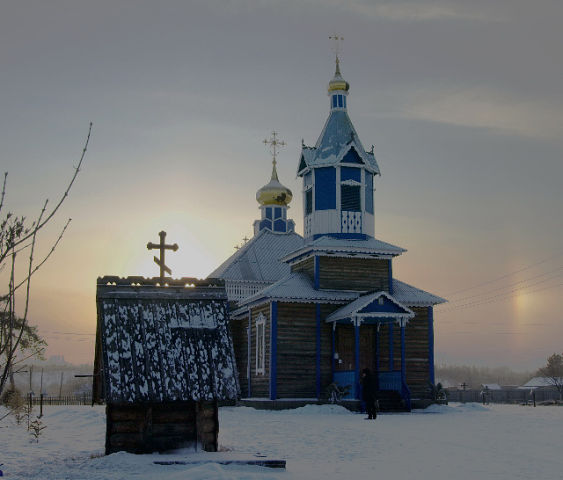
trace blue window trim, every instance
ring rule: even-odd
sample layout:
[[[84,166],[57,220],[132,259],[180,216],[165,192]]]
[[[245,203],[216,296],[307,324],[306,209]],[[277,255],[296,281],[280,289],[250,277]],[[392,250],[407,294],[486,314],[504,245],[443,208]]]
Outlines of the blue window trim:
[[[434,321],[433,314],[433,308],[431,305],[428,309],[428,321],[429,355],[429,371],[430,383],[435,384],[434,358],[434,332],[433,325]]]
[[[321,305],[317,303],[316,306],[316,394],[318,399],[322,398],[321,397]]]

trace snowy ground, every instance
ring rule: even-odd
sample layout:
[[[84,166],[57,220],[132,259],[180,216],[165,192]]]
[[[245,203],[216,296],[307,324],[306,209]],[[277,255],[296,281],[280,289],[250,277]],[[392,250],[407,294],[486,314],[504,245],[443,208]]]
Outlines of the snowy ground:
[[[560,478],[563,470],[563,407],[532,407],[501,405],[454,404],[406,414],[380,415],[376,421],[365,421],[363,415],[351,413],[340,407],[311,406],[289,411],[258,411],[248,408],[221,408],[220,413],[220,445],[226,452],[211,454],[182,451],[174,454],[137,456],[123,453],[102,457],[105,434],[105,409],[98,407],[47,407],[43,421],[47,426],[38,443],[30,443],[27,430],[4,420],[0,425],[0,462],[6,478],[23,479],[87,479],[190,480],[217,479],[295,480],[308,479],[418,479],[453,479],[538,480]],[[287,471],[256,467],[221,466],[216,464],[159,466],[153,460],[185,460],[197,456],[204,459],[252,457],[258,453],[274,459],[287,459]]]

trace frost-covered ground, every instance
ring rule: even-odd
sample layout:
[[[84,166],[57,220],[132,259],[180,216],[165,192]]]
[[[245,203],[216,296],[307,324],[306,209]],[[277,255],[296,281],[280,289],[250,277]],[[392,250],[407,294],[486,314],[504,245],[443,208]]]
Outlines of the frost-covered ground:
[[[289,411],[258,411],[248,408],[221,408],[220,413],[220,444],[226,452],[209,454],[184,451],[166,455],[135,455],[120,453],[103,457],[105,422],[104,409],[99,407],[47,407],[43,421],[47,426],[38,443],[30,443],[27,431],[4,420],[0,425],[0,462],[6,478],[29,479],[87,479],[190,480],[217,479],[295,480],[308,479],[410,479],[425,480],[455,479],[536,480],[560,478],[563,470],[563,408],[498,405],[457,404],[404,414],[381,415],[376,421],[365,421],[363,415],[351,413],[340,407],[311,406]],[[287,471],[245,466],[223,466],[215,464],[159,466],[153,460],[173,460],[253,457],[259,453],[270,458],[287,460]]]

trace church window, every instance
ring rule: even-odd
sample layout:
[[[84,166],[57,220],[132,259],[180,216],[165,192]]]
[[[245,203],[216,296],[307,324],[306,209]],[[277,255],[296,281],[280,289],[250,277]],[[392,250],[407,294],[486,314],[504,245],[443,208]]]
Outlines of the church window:
[[[335,108],[337,107],[337,95],[333,95],[332,98],[332,107]]]
[[[264,375],[265,371],[265,319],[264,314],[260,313],[257,319],[255,324],[256,328],[256,372],[257,375]]]
[[[271,220],[272,218],[272,209],[271,207],[267,207],[266,210],[266,218]]]
[[[360,196],[361,190],[361,185],[351,185],[341,184],[341,211],[361,211],[361,200]]]
[[[341,108],[343,107],[343,102],[342,97],[343,97],[342,95],[338,95],[338,107]]]
[[[312,189],[310,189],[305,192],[305,214],[308,215],[312,213]]]
[[[275,213],[274,218],[277,219],[281,217],[282,215],[282,209],[280,207],[276,207],[274,211]]]
[[[343,96],[343,107],[346,108],[346,96]]]

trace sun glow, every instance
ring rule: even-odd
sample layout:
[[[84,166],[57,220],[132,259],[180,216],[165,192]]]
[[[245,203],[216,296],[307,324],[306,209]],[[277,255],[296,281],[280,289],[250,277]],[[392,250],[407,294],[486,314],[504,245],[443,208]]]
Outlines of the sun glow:
[[[159,256],[159,250],[149,250],[145,247],[148,242],[159,243],[158,231],[164,230],[166,234],[166,245],[177,243],[179,247],[177,251],[165,250],[165,263],[172,271],[172,278],[191,277],[204,278],[219,264],[216,255],[205,242],[205,236],[197,234],[202,232],[203,225],[199,225],[197,219],[188,219],[184,213],[173,212],[141,226],[135,234],[136,239],[143,239],[143,242],[137,241],[143,247],[136,248],[133,254],[129,256],[123,266],[125,271],[124,275],[139,275],[147,277],[154,277],[159,275],[159,266],[154,262],[154,258]]]

